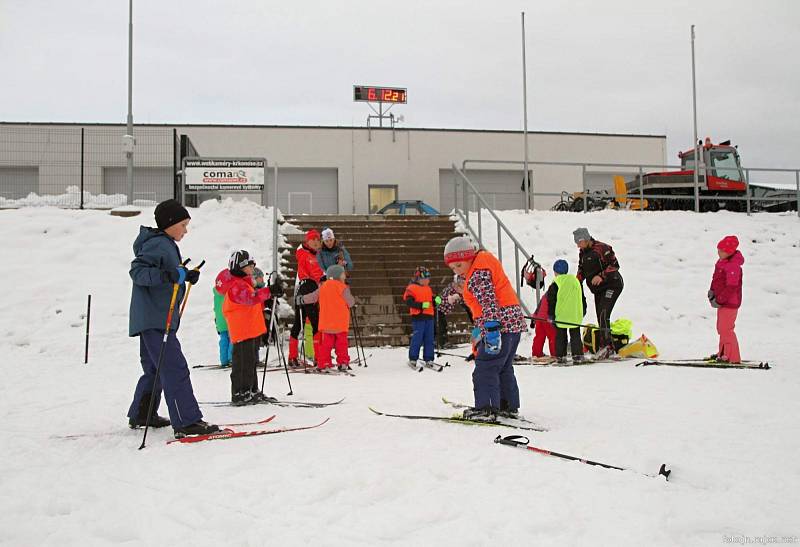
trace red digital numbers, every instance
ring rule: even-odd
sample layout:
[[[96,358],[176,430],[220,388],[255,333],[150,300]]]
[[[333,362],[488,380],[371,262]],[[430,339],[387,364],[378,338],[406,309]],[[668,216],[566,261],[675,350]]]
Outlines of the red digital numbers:
[[[358,86],[354,86],[354,100],[358,101],[375,102],[402,103],[406,103],[406,89]]]

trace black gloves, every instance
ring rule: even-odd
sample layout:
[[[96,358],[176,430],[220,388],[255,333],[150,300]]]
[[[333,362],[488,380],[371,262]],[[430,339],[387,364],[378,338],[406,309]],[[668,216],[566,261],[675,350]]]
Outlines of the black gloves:
[[[270,292],[271,297],[275,298],[279,298],[284,295],[284,291],[282,285],[279,281],[275,281],[273,284],[268,287]]]
[[[186,281],[187,281],[192,285],[196,284],[198,282],[200,275],[200,270],[196,270],[192,269],[194,270],[187,270],[186,275]]]

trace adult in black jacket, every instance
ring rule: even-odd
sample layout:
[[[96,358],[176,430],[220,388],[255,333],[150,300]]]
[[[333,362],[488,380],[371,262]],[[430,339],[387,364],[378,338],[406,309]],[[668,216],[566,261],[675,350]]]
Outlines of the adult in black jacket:
[[[578,228],[573,232],[574,240],[579,249],[579,262],[577,278],[581,281],[586,280],[587,286],[594,295],[596,315],[600,329],[596,339],[599,356],[604,357],[613,352],[610,334],[610,321],[613,308],[623,289],[624,285],[623,279],[619,271],[620,267],[611,245],[593,239],[587,228]]]

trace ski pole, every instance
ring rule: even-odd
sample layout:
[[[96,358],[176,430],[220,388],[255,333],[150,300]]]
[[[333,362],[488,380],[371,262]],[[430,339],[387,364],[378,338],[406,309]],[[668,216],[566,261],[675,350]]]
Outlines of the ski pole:
[[[542,318],[533,316],[525,315],[523,318],[536,321],[547,322],[553,324],[559,323],[557,324],[569,325],[575,327],[579,327],[590,328],[601,331],[610,331],[610,328],[602,328],[598,326],[582,324],[574,323],[563,321],[552,321],[547,318]]]
[[[368,367],[367,360],[363,344],[363,339],[361,335],[361,331],[355,307],[351,308],[351,312],[353,316],[354,324],[354,337],[356,341],[357,349],[357,359],[361,360],[363,357],[363,365],[366,369]],[[361,351],[361,357],[358,357],[358,350],[359,346]],[[361,364],[359,362],[359,367]]]
[[[191,289],[194,284],[190,283],[188,288],[187,288],[185,296],[183,300],[179,314],[179,317],[182,317],[184,310],[186,306]],[[201,267],[206,263],[204,259],[200,264],[193,269],[193,271],[199,271]]]
[[[615,466],[585,459],[556,452],[533,446],[529,444],[530,442],[528,438],[520,435],[513,435],[505,437],[498,436],[493,440],[497,444],[501,444],[509,446],[523,448],[542,454],[556,457],[572,461],[576,461],[590,465],[611,469],[626,471],[632,471],[631,469]],[[664,476],[667,481],[672,470],[666,469],[666,464],[662,464],[659,469],[657,475],[642,473],[638,473],[650,477]]]
[[[86,324],[85,345],[85,359],[84,363],[88,365],[89,343],[90,322],[91,300],[91,294],[89,294],[87,304]]]
[[[149,429],[150,421],[156,397],[155,388],[160,376],[160,369],[162,365],[170,329],[177,296],[180,286],[178,283],[174,283],[166,323],[165,331],[160,350],[153,385],[151,392],[149,404],[142,441],[139,450],[145,448],[146,437]],[[189,258],[183,263],[184,267],[189,262]]]

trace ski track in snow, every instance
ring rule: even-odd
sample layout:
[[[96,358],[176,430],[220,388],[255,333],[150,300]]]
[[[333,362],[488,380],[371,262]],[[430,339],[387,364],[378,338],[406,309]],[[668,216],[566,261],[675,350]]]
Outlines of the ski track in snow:
[[[589,214],[504,212],[501,217],[549,271],[556,258],[567,258],[573,273],[578,255],[570,232],[585,225],[595,237],[614,245],[626,284],[614,314],[633,319],[635,337],[644,331],[668,359],[710,354],[716,345],[715,318],[705,296],[714,264],[716,241],[730,233],[738,234],[744,256],[744,303],[736,325],[744,357],[771,361],[771,371],[682,369],[615,363],[569,368],[517,367],[524,415],[551,429],[530,435],[533,445],[653,474],[663,462],[674,471],[670,482],[580,464],[494,444],[494,436],[519,433],[513,430],[405,420],[372,415],[368,404],[386,412],[445,415],[455,412],[439,398],[471,402],[471,366],[455,357],[441,357],[452,365],[442,373],[408,371],[403,348],[374,350],[368,368],[354,367],[357,377],[290,375],[296,400],[327,401],[347,397],[341,405],[320,409],[256,407],[202,409],[210,422],[255,420],[277,413],[269,428],[332,421],[317,430],[193,445],[166,445],[171,429],[150,430],[147,449],[138,451],[142,431],[127,430],[125,414],[139,373],[137,340],[127,337],[131,249],[139,224],[151,224],[152,208],[131,219],[113,218],[105,212],[33,208],[0,212],[4,245],[0,248],[5,304],[0,311],[0,346],[6,371],[0,389],[0,430],[5,464],[0,471],[0,543],[10,545],[101,545],[122,543],[160,545],[539,545],[698,545],[722,543],[723,536],[800,535],[797,512],[800,502],[798,370],[793,358],[800,292],[794,277],[800,261],[800,227],[795,215],[768,215],[604,212]],[[246,248],[266,270],[271,264],[271,212],[253,204],[225,201],[196,208],[181,250],[184,258],[207,259],[199,284],[192,290],[179,336],[190,364],[216,362],[217,337],[213,323],[211,285],[233,248]],[[195,392],[200,400],[221,400],[230,396],[227,371],[191,371]],[[83,365],[86,294],[93,295],[90,363]],[[283,399],[288,391],[284,374],[267,376],[267,392]],[[506,272],[514,276],[513,249],[503,247]],[[495,225],[484,216],[484,234],[496,234]],[[52,438],[77,433],[103,434],[77,439]],[[532,339],[526,334],[518,352],[528,353]],[[594,320],[591,297],[587,321]]]

